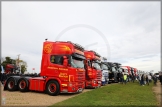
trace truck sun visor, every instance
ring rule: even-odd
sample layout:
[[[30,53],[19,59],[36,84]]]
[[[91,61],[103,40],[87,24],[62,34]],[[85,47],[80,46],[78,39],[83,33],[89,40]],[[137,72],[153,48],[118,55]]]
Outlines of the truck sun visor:
[[[75,53],[73,54],[71,55],[73,56],[81,59],[85,59],[85,57],[79,54]]]

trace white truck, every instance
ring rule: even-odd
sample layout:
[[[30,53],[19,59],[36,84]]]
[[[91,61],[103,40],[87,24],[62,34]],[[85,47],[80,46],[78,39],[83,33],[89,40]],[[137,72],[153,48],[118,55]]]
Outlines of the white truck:
[[[106,64],[107,59],[105,57],[102,57],[101,61],[102,59],[101,66],[102,74],[102,78],[101,82],[102,80],[102,85],[104,85],[108,84],[109,80],[109,72],[110,72],[108,67],[109,67],[107,63]]]

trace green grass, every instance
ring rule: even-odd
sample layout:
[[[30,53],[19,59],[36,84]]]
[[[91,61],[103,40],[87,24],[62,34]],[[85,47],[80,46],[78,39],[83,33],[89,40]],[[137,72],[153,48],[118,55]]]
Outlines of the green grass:
[[[134,83],[130,82],[125,85],[123,84],[114,84],[105,86],[101,88],[95,89],[91,91],[89,91],[74,97],[69,99],[62,102],[57,103],[51,106],[54,106],[52,107],[59,106],[63,106],[67,107],[72,106],[85,106],[89,107],[100,106],[98,107],[105,106],[113,107],[116,106],[121,106],[125,107],[125,106],[129,107],[134,106],[140,107],[139,106],[143,107],[143,106],[147,107],[149,106],[153,107],[157,107],[158,102],[157,101],[155,95],[152,90],[153,84],[151,83],[148,87],[147,85],[143,86],[140,86],[137,81]]]

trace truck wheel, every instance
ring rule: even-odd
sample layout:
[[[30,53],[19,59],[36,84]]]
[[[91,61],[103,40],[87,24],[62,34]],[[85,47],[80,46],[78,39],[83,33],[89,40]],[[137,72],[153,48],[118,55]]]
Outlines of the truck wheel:
[[[29,89],[29,84],[28,86],[29,82],[24,79],[20,79],[20,80],[18,84],[19,91],[24,92],[28,91]]]
[[[15,91],[17,88],[16,84],[15,86],[15,82],[14,78],[12,78],[8,80],[7,85],[7,90],[11,91]]]
[[[46,86],[46,91],[49,95],[54,96],[58,95],[60,91],[60,87],[58,83],[59,82],[53,81],[49,81]]]

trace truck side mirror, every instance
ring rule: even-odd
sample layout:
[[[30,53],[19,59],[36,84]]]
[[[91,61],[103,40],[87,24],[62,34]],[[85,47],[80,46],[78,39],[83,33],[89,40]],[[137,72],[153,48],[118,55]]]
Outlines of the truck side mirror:
[[[63,64],[64,66],[68,66],[68,60],[67,56],[63,56]]]

